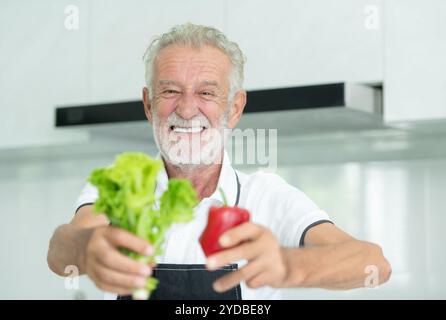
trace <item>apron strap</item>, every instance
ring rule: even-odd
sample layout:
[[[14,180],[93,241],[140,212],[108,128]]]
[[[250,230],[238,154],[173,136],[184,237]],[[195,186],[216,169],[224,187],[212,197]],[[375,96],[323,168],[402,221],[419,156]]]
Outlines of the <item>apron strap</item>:
[[[236,171],[234,169],[235,177],[236,175],[237,187],[237,194],[236,199],[235,206],[238,206],[240,197],[241,185],[239,179],[239,178]]]

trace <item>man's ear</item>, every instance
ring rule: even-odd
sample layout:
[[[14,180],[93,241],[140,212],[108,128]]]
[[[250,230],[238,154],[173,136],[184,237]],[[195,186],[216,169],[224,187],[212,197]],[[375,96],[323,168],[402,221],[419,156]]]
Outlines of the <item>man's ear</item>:
[[[231,110],[228,122],[228,127],[232,129],[236,126],[239,121],[245,107],[247,100],[247,94],[245,90],[239,90],[235,95],[232,101],[231,106]]]
[[[144,87],[142,91],[142,97],[143,101],[144,109],[146,116],[150,123],[152,123],[152,118],[153,120],[152,113],[152,106],[151,102],[149,98],[149,91],[147,87]]]

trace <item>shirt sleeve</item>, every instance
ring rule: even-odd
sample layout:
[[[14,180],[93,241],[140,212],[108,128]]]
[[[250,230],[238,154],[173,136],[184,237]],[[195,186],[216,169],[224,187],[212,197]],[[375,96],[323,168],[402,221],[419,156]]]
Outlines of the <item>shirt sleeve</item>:
[[[280,244],[285,247],[298,247],[304,245],[304,239],[308,230],[317,225],[323,223],[333,223],[326,212],[318,207],[310,198],[297,188],[289,184],[281,177],[275,174],[259,172],[252,176],[251,179],[247,184],[249,191],[249,195],[247,196],[249,208],[253,210],[256,214],[253,221],[264,225],[270,229],[277,238]]]
[[[75,204],[75,214],[82,207],[86,205],[92,204],[97,200],[98,196],[98,191],[96,187],[89,183],[87,183],[82,190]]]
[[[294,247],[303,246],[305,236],[308,230],[322,223],[333,223],[326,212],[318,207],[310,198],[297,188],[285,182],[277,187],[275,193],[279,210],[278,215],[280,218],[277,222],[278,235],[280,243],[287,247]]]

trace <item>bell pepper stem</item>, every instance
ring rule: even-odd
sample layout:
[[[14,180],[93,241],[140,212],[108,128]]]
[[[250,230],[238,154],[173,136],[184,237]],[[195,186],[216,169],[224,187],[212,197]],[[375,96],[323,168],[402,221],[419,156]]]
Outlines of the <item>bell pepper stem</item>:
[[[219,191],[222,197],[224,206],[227,206],[227,199],[223,190],[220,186],[219,188]]]

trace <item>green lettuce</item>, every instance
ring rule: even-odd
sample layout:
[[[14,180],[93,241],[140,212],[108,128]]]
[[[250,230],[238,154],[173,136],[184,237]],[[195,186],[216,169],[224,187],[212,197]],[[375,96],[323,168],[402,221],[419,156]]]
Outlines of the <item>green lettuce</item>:
[[[149,257],[143,256],[125,249],[120,249],[124,253],[135,260],[145,263],[154,263],[157,256],[161,255],[166,232],[173,223],[184,223],[193,219],[194,208],[198,202],[196,192],[188,180],[182,179],[169,179],[167,190],[157,200],[155,196],[156,180],[159,171],[163,165],[163,161],[153,159],[143,153],[137,152],[126,152],[117,156],[113,165],[93,170],[88,181],[98,189],[99,196],[94,205],[94,213],[105,213],[112,225],[126,230],[148,241],[154,247],[154,254]],[[157,287],[158,280],[153,277],[149,277],[144,290],[134,290],[134,297],[148,298],[151,292]]]

